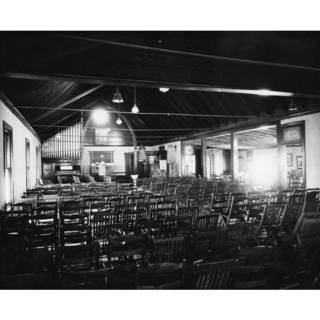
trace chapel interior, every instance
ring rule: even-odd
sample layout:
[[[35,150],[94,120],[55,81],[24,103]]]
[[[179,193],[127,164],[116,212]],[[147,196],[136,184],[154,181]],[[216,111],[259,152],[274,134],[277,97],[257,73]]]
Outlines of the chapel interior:
[[[320,86],[320,33],[315,31],[184,31],[0,31],[1,66],[0,78],[0,289],[319,289],[320,243]]]

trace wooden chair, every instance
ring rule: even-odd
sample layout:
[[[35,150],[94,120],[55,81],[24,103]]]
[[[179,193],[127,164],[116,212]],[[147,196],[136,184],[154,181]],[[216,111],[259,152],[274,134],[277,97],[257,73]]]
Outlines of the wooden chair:
[[[30,289],[47,289],[54,288],[52,281],[47,273],[25,273],[21,274],[2,274],[0,277],[0,288],[3,289],[25,289],[23,290]]]
[[[227,225],[237,223],[245,220],[247,212],[247,208],[248,200],[245,194],[241,193],[235,194],[237,193],[235,193],[231,195],[231,200],[229,203],[228,214],[224,215],[225,219]]]
[[[175,199],[176,195],[177,188],[177,184],[175,183],[168,183],[166,189],[166,193],[170,199]]]
[[[147,243],[146,235],[142,234],[140,235],[128,235],[113,237],[109,237],[104,247],[103,246],[101,251],[104,255],[107,251],[108,259],[108,265],[113,266],[117,265],[121,263],[134,263],[140,266],[144,261]]]
[[[6,211],[4,212],[0,212],[1,216],[0,234],[1,238],[1,248],[0,252],[3,257],[4,261],[2,266],[6,268],[10,269],[10,272],[14,272],[14,270],[19,270],[19,272],[22,272],[21,268],[24,264],[27,257],[27,252],[28,244],[26,235],[27,233],[27,226],[29,222],[29,213],[24,211]]]
[[[229,260],[207,263],[196,263],[191,266],[186,266],[184,271],[183,282],[183,289],[227,289],[231,288],[232,283],[231,279],[232,271],[235,267],[237,263],[236,260]]]
[[[211,214],[209,215],[198,216],[195,221],[194,225],[192,241],[192,255],[194,260],[197,260],[201,258],[212,259],[214,254],[219,252],[221,248],[225,246],[226,240],[227,231],[224,226],[225,226],[223,219],[220,214]]]
[[[290,235],[291,235],[301,213],[302,209],[302,204],[296,203],[288,203],[285,208],[282,216],[280,219],[280,227],[285,234]]]
[[[293,236],[297,241],[300,246],[303,247],[311,245],[319,244],[320,238],[320,210],[319,212],[320,204],[317,200],[312,206],[309,202],[309,208],[311,208],[315,211],[307,211],[307,203],[305,202],[302,212],[299,218],[293,231]]]
[[[108,282],[109,272],[110,272],[109,268],[102,268],[104,269],[92,270],[65,270],[61,272],[60,288],[68,289],[104,289],[108,288]]]
[[[212,194],[214,194],[216,190],[216,186],[213,184],[209,184],[211,185],[205,185],[203,189],[202,197],[202,201],[201,201],[203,206],[206,207],[210,207],[211,200],[212,198]]]
[[[229,193],[219,194],[214,194],[213,192],[209,209],[209,214],[220,214],[225,220],[226,221],[229,214],[230,209],[232,205],[233,198],[232,197]]]
[[[153,265],[140,267],[137,272],[137,289],[180,289],[182,284],[182,280],[183,264],[181,263],[175,264],[177,263],[170,263],[166,262],[166,263],[157,264]]]
[[[177,262],[175,263],[182,262],[186,256],[186,242],[183,236],[173,237],[157,239],[153,239],[152,244],[152,248],[151,253],[150,262],[154,263],[171,262]]]
[[[247,213],[246,220],[250,222],[261,218],[263,211],[263,197],[261,193],[259,192],[251,192],[247,194],[248,199],[247,206]]]
[[[98,242],[106,240],[109,236],[114,236],[118,234],[119,236],[121,233],[120,228],[121,226],[118,221],[118,215],[109,211],[104,211],[100,212],[96,212],[92,218],[91,220],[91,224],[93,239]]]
[[[188,195],[188,191],[190,187],[190,185],[183,184],[179,184],[177,187],[176,192],[176,200],[179,205],[179,206],[188,204],[187,203]]]
[[[166,183],[167,182],[156,181],[158,182],[155,182],[151,183],[150,189],[152,193],[157,194],[163,194],[165,193]]]
[[[84,271],[93,270],[96,263],[95,250],[94,245],[90,244],[78,244],[71,246],[66,246],[62,247],[61,251],[60,270],[61,272],[68,271]]]
[[[199,216],[200,208],[196,206],[187,206],[185,207],[179,207],[177,212],[177,216],[175,217],[176,223],[176,229],[178,234],[186,235],[191,234],[193,228],[193,224],[194,224],[197,217]]]
[[[60,244],[62,251],[64,247],[79,245],[88,245],[92,243],[92,234],[90,225],[88,217],[84,211],[83,202],[79,200],[75,201],[62,202],[60,208],[60,228],[59,232]]]
[[[213,214],[199,216],[196,218],[194,226],[194,231],[196,235],[201,235],[199,234],[205,235],[209,235],[210,237],[210,233],[216,231],[219,227],[223,227],[225,224],[220,214],[215,213]]]
[[[57,249],[58,243],[58,225],[57,216],[56,212],[52,213],[51,208],[47,211],[42,208],[42,209],[36,211],[30,218],[26,233],[27,243],[28,250],[31,256],[30,259],[34,260],[34,266],[33,270],[48,270],[53,269],[56,262]]]
[[[148,232],[151,238],[157,237],[164,237],[169,236],[175,234],[176,230],[176,223],[175,219],[176,213],[176,208],[160,208],[156,209],[150,210],[149,217],[149,221]]]
[[[281,218],[282,213],[286,210],[284,205],[281,203],[279,204],[272,204],[265,206],[260,223],[254,231],[254,233],[258,243],[264,243],[268,241],[275,241],[276,234],[281,222],[280,218]]]
[[[232,276],[233,279],[232,284],[232,289],[269,289],[269,283],[272,277],[270,269],[266,267],[257,265],[255,266],[245,266],[239,265],[233,269]]]
[[[202,205],[203,191],[203,187],[201,186],[196,186],[198,187],[193,186],[189,188],[187,196],[187,201],[190,206],[200,206]]]

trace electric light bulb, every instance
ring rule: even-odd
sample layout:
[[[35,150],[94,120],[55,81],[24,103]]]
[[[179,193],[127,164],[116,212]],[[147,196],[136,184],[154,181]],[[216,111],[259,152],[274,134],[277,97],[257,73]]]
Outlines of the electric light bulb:
[[[95,109],[92,116],[94,120],[97,124],[105,124],[107,122],[109,115],[107,111],[103,109]]]
[[[135,113],[139,113],[139,109],[136,104],[132,107],[132,108],[131,112],[137,114]]]
[[[171,89],[162,87],[158,89],[163,93],[165,93],[169,91]]]
[[[122,121],[120,117],[118,117],[116,121],[117,126],[118,125],[121,125],[122,123]]]

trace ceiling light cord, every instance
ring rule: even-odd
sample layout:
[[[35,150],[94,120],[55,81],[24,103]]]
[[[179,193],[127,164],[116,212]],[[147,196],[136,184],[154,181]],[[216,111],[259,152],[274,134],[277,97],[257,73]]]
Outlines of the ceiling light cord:
[[[131,112],[135,114],[138,113],[139,113],[139,109],[136,102],[136,87],[134,87],[134,104],[131,110]]]

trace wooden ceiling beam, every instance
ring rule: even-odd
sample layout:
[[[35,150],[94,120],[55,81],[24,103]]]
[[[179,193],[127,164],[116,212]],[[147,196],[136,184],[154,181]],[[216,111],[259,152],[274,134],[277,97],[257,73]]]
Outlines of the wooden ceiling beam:
[[[216,114],[207,114],[185,113],[181,113],[159,112],[141,112],[134,114],[130,111],[125,111],[111,110],[107,108],[108,112],[112,113],[129,115],[136,116],[144,115],[147,116],[162,116],[169,117],[173,116],[178,117],[193,117],[216,118],[251,118],[255,119],[257,116],[247,115],[238,115]],[[66,108],[62,107],[56,108],[41,107],[27,106],[18,106],[17,108],[21,109],[46,110],[50,111],[50,113],[45,115],[43,114],[37,118],[34,122],[38,120],[42,119],[46,116],[56,111],[81,112],[92,112],[92,109],[82,108]]]
[[[104,85],[97,85],[83,92],[59,105],[53,108],[54,107],[49,108],[49,110],[43,113],[39,116],[34,119],[32,123],[38,122],[40,120],[46,117],[47,117],[53,113],[58,111],[71,104],[79,100],[95,91],[96,91],[102,87]]]
[[[43,73],[19,72],[14,72],[9,71],[2,73],[2,76],[7,78],[32,80],[47,81],[55,80],[62,81],[72,81],[82,83],[118,86],[124,86],[154,88],[166,87],[170,89],[177,90],[199,91],[208,92],[216,92],[220,93],[264,95],[265,93],[258,90],[242,88],[228,87],[224,87],[209,85],[185,83],[179,83],[164,81],[158,81],[139,79],[112,78],[95,76],[88,76],[69,74],[57,74],[53,73],[47,74]],[[287,97],[293,96],[320,99],[320,94],[316,94],[282,91],[271,91],[272,96]]]
[[[160,52],[168,54],[181,55],[223,61],[227,61],[247,64],[251,64],[282,68],[305,70],[311,71],[320,72],[320,68],[293,64],[280,63],[267,61],[255,60],[251,59],[235,58],[231,57],[214,55],[181,50],[177,50],[137,44],[110,40],[77,35],[68,34],[64,34],[60,33],[58,36],[71,39],[97,43],[101,44],[131,48],[147,51],[151,51]]]

